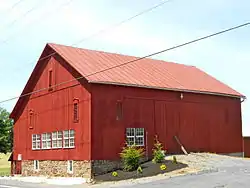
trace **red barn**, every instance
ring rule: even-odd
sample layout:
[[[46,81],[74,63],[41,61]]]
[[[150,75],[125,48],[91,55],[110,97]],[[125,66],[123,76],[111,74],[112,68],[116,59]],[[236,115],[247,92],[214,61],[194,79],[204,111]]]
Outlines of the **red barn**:
[[[242,141],[241,99],[246,98],[241,94],[202,71],[196,67],[150,59],[143,59],[136,61],[136,57],[70,47],[54,44],[47,44],[22,93],[33,93],[20,98],[14,108],[10,117],[14,119],[14,141],[12,169],[14,174],[31,175],[74,176],[89,177],[95,174],[106,172],[120,166],[119,154],[126,139],[128,143],[144,147],[148,156],[151,155],[155,134],[170,154],[180,152],[180,148],[173,137],[177,136],[188,151],[196,152],[201,151],[221,153],[232,153],[243,152]]]

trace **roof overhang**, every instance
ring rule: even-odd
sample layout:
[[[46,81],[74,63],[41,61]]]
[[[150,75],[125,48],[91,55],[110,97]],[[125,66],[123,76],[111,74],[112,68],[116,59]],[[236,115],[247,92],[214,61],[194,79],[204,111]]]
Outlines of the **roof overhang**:
[[[92,84],[100,84],[113,85],[122,86],[133,87],[144,88],[151,89],[164,90],[169,91],[184,92],[188,93],[203,94],[218,96],[220,96],[236,98],[245,100],[246,98],[246,96],[240,95],[234,95],[222,93],[212,92],[203,91],[191,90],[180,89],[172,88],[156,87],[143,85],[133,84],[122,83],[112,82],[93,81],[91,81],[89,80],[88,82]]]

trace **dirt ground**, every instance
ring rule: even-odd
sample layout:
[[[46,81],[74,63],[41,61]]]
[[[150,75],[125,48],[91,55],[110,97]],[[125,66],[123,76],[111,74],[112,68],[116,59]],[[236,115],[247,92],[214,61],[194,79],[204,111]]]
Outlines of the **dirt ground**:
[[[123,169],[115,171],[119,174],[116,177],[112,176],[112,173],[108,173],[101,175],[95,177],[96,184],[104,181],[116,181],[129,179],[133,179],[145,177],[149,177],[161,174],[168,173],[175,170],[182,169],[187,167],[187,165],[182,163],[176,163],[178,164],[173,163],[171,159],[169,160],[167,160],[161,163],[156,164],[151,161],[146,162],[141,165],[142,169],[142,173],[137,173],[137,171],[127,172],[126,172],[122,170]],[[160,167],[163,164],[165,164],[167,168],[166,170],[161,170]]]

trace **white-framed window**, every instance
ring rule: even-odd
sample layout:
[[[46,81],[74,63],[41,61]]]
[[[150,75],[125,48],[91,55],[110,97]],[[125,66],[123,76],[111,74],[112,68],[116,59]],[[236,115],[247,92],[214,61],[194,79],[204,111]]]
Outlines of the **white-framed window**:
[[[63,147],[66,148],[74,148],[75,146],[75,131],[73,130],[67,130],[63,131]]]
[[[62,143],[63,139],[61,138],[63,138],[62,135],[62,131],[55,131],[57,132],[52,132],[52,148],[62,148]]]
[[[37,171],[39,170],[39,161],[38,160],[34,160],[34,170]]]
[[[130,147],[132,145],[140,146],[144,146],[144,128],[126,128],[126,137],[127,143]]]
[[[72,174],[73,172],[73,160],[68,160],[67,167],[67,172]]]
[[[32,134],[32,150],[37,150],[41,149],[41,138],[40,134]]]
[[[50,149],[51,147],[51,133],[43,133],[42,136],[42,149]]]

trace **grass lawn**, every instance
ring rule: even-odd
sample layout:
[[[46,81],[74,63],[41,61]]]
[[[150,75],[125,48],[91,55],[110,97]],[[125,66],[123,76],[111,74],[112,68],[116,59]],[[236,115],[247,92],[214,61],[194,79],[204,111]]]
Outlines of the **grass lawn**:
[[[171,161],[169,160],[167,160],[160,164],[155,164],[150,161],[142,164],[141,166],[143,171],[142,173],[138,174],[137,171],[127,172],[126,172],[122,170],[121,169],[116,171],[118,174],[118,176],[117,177],[113,177],[111,172],[109,173],[104,174],[95,176],[95,179],[98,184],[98,182],[109,181],[125,180],[128,179],[134,179],[142,177],[148,177],[169,172],[187,167],[187,165],[186,164],[180,163],[175,164]],[[163,163],[164,164],[168,167],[167,168],[166,170],[161,170],[160,167]]]
[[[10,162],[8,160],[10,156],[10,153],[5,154],[1,153],[0,154],[0,176],[3,176],[10,175]]]

